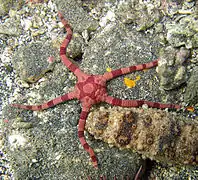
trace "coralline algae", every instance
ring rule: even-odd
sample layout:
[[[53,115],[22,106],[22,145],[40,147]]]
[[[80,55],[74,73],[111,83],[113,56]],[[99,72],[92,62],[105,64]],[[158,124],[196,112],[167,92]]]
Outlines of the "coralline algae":
[[[87,120],[86,128],[96,139],[100,139],[108,143],[108,144],[116,146],[122,149],[126,148],[131,149],[143,155],[143,157],[153,159],[157,161],[169,164],[179,164],[198,165],[198,119],[189,119],[180,115],[176,113],[172,113],[162,110],[147,108],[149,109],[135,108],[120,108],[122,107],[105,108],[103,107],[98,109],[91,111]]]

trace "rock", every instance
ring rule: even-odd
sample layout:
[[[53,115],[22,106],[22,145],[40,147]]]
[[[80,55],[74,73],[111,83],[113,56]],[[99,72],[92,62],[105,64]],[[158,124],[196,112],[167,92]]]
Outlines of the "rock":
[[[12,63],[13,63],[14,67],[14,68],[22,80],[31,83],[38,81],[46,73],[53,70],[56,61],[56,57],[58,57],[58,51],[57,51],[52,47],[51,43],[47,42],[43,43],[44,42],[36,42],[38,43],[33,43],[26,46],[22,46],[19,50],[15,52]],[[51,56],[52,60],[49,59]]]
[[[197,104],[198,102],[197,103],[198,97],[198,66],[195,66],[192,71],[191,75],[188,81],[187,82],[187,86],[186,91],[184,96],[184,100],[186,103],[193,104]]]
[[[55,2],[57,6],[59,11],[61,11],[64,15],[64,13],[67,15],[63,16],[67,19],[74,30],[79,33],[85,31],[83,30],[88,30],[89,32],[94,31],[96,30],[98,26],[98,22],[89,17],[87,13],[86,12],[82,7],[82,3],[81,1],[77,1],[73,0],[67,1],[56,0]]]
[[[186,61],[190,54],[190,51],[183,47],[179,49],[174,48],[170,46],[166,47],[166,48],[161,50],[160,55],[160,59],[156,70],[159,76],[160,80],[160,85],[163,89],[168,90],[174,89],[178,87],[182,84],[187,81],[186,67],[184,66],[184,62]]]
[[[132,23],[132,22],[137,24],[137,31],[143,31],[149,28],[159,21],[161,18],[161,14],[159,9],[160,3],[155,2],[153,3],[144,2],[126,1],[125,3],[121,2],[118,6],[117,13],[118,16],[122,22],[127,24]]]
[[[195,14],[184,17],[180,17],[182,18],[177,21],[179,22],[172,22],[172,21],[166,24],[167,34],[167,41],[174,47],[179,47],[185,45],[185,46],[187,49],[194,48],[198,47],[198,19],[197,21],[198,16]]]
[[[24,2],[23,0],[15,1],[17,0],[12,1],[14,0],[0,0],[0,16],[2,16],[8,13],[11,8],[13,7],[17,9],[20,9],[21,7],[24,3]]]
[[[171,167],[166,165],[163,165],[159,163],[158,163],[153,166],[154,167],[151,171],[149,177],[149,179],[181,179],[183,180],[190,179],[194,180],[198,178],[197,170],[198,168],[197,166],[182,166],[184,167],[179,166],[175,166]]]
[[[19,36],[22,30],[21,30],[22,28],[20,24],[20,20],[14,20],[14,18],[12,19],[13,18],[9,19],[8,18],[8,22],[7,20],[4,24],[0,24],[0,34],[14,36]]]

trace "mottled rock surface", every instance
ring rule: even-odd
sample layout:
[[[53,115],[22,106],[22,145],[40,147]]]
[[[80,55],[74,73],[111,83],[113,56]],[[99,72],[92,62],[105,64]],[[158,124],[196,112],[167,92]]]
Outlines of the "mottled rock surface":
[[[197,104],[198,102],[198,66],[194,67],[194,68],[190,77],[187,83],[186,93],[185,94],[184,98],[185,102],[187,102],[191,104]]]
[[[185,47],[189,49],[192,48],[197,48],[198,46],[198,21],[197,19],[198,15],[192,14],[194,15],[187,16],[177,20],[179,21],[177,22],[171,22],[166,24],[167,34],[167,41],[174,47],[179,47],[184,45]]]
[[[2,16],[8,13],[11,8],[18,9],[22,8],[21,7],[24,3],[24,1],[22,0],[16,1],[18,0],[0,0],[0,16]]]
[[[127,2],[120,3],[116,12],[116,13],[122,22],[128,24],[132,23],[136,23],[137,25],[137,31],[142,31],[147,29],[154,25],[155,23],[159,22],[162,16],[161,12],[160,11],[160,3],[159,1],[155,1],[148,3],[149,2],[139,1],[125,1]]]
[[[190,51],[183,47],[179,49],[169,46],[167,47],[162,49],[160,53],[160,59],[157,67],[157,71],[160,79],[160,85],[163,89],[168,90],[174,89],[182,85],[187,80],[186,67],[187,59],[189,58],[190,52]]]
[[[15,53],[12,62],[15,69],[18,74],[22,80],[27,82],[29,83],[33,83],[37,81],[45,75],[45,73],[50,72],[48,71],[53,71],[55,64],[57,58],[58,60],[58,49],[56,50],[50,42],[38,42],[36,43],[29,44],[26,46],[21,48],[16,52]]]

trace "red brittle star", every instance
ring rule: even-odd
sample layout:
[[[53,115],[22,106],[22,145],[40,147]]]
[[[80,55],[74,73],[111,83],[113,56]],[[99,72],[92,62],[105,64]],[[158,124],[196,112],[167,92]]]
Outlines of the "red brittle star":
[[[93,105],[100,102],[104,102],[108,103],[112,105],[126,107],[139,107],[146,103],[149,107],[165,109],[166,108],[171,108],[178,109],[183,106],[172,104],[163,104],[161,103],[142,100],[124,100],[112,97],[107,94],[106,86],[106,82],[114,78],[134,71],[138,71],[154,67],[158,65],[158,59],[148,63],[136,65],[111,71],[112,72],[106,72],[102,75],[97,75],[87,74],[80,70],[80,68],[78,67],[69,60],[66,55],[66,49],[72,37],[72,31],[68,23],[60,12],[58,12],[59,17],[65,28],[67,32],[66,38],[65,38],[60,47],[60,56],[65,66],[77,76],[78,80],[75,86],[74,91],[67,93],[54,99],[40,105],[32,105],[12,104],[10,105],[15,107],[29,110],[33,110],[33,111],[46,109],[54,106],[65,101],[73,99],[78,99],[82,105],[82,109],[78,125],[78,135],[80,142],[84,148],[89,154],[93,163],[94,167],[98,167],[97,159],[92,148],[88,144],[85,139],[84,134],[85,125],[88,114],[91,107]]]

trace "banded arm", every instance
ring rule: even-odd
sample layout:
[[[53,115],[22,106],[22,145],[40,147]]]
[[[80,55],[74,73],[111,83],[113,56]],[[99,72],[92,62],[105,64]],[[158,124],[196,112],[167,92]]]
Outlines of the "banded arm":
[[[65,38],[60,47],[60,55],[61,59],[65,66],[77,76],[80,76],[80,74],[84,74],[79,68],[78,66],[71,62],[67,56],[66,55],[66,51],[67,47],[70,42],[72,38],[72,31],[70,26],[66,20],[64,18],[61,12],[59,10],[58,15],[67,32],[66,38]]]
[[[183,106],[179,105],[171,104],[166,104],[155,102],[148,101],[142,100],[124,100],[116,98],[110,97],[112,96],[108,96],[105,98],[105,102],[109,103],[110,104],[115,106],[130,107],[139,107],[143,105],[143,104],[147,104],[149,107],[156,108],[164,109],[166,108],[175,109],[179,109]]]
[[[109,80],[122,75],[130,73],[134,71],[140,71],[144,69],[147,69],[157,66],[158,64],[159,59],[158,59],[156,60],[155,60],[151,62],[143,64],[136,65],[124,68],[116,69],[118,70],[112,70],[114,71],[104,73],[103,77],[108,81]]]
[[[74,92],[69,92],[71,93],[68,93],[64,95],[58,97],[54,99],[40,105],[31,105],[15,104],[9,104],[12,106],[18,108],[30,110],[35,111],[47,109],[52,107],[65,101],[70,100],[75,98],[75,96]]]
[[[85,139],[84,134],[85,127],[86,121],[90,108],[91,107],[82,107],[82,111],[80,115],[79,123],[78,124],[78,135],[80,142],[85,150],[89,153],[91,159],[94,167],[97,168],[98,168],[98,165],[96,156],[93,150],[88,144]]]

